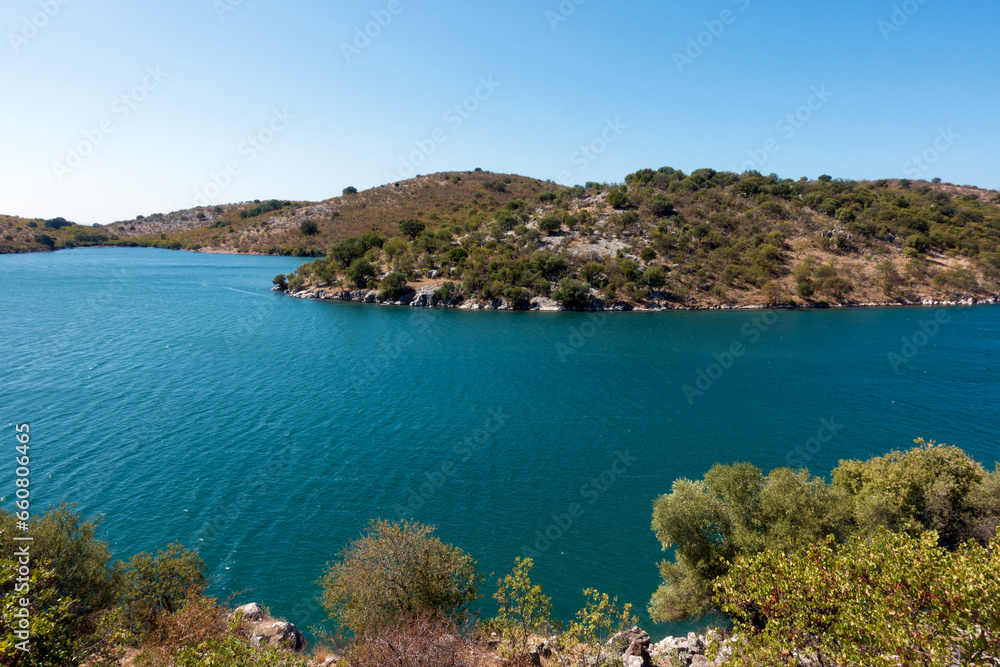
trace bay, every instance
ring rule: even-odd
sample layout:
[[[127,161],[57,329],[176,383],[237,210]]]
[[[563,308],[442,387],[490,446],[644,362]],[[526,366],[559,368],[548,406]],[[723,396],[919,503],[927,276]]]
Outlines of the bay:
[[[212,593],[239,603],[259,601],[303,628],[324,622],[316,582],[328,561],[373,519],[406,517],[437,525],[441,538],[472,553],[487,576],[485,613],[496,576],[507,571],[518,554],[535,556],[534,577],[554,599],[555,615],[568,621],[590,586],[635,604],[653,636],[687,631],[693,624],[653,625],[644,610],[659,581],[656,564],[665,555],[650,529],[652,501],[680,477],[700,478],[714,462],[750,461],[766,470],[790,462],[825,476],[841,458],[863,458],[911,445],[918,436],[959,446],[991,468],[1000,457],[999,308],[981,307],[581,314],[433,310],[297,300],[269,290],[272,276],[297,268],[302,259],[214,255],[147,249],[85,249],[0,257],[0,439],[10,447],[8,464],[0,457],[0,497],[13,508],[14,422],[32,424],[32,510],[71,501],[87,516],[105,515],[101,531],[119,557],[165,547],[172,540],[199,549],[212,581]]]

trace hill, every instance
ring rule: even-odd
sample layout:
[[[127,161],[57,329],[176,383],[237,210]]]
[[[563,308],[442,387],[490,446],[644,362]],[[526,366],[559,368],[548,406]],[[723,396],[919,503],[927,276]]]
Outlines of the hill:
[[[531,178],[478,171],[427,175],[315,203],[277,200],[247,202],[152,215],[95,227],[0,217],[1,253],[92,245],[150,246],[211,252],[274,254],[321,258],[288,278],[295,292],[373,290],[392,272],[385,298],[396,296],[433,275],[453,304],[462,300],[522,308],[534,297],[553,297],[567,307],[584,308],[619,302],[626,307],[752,305],[944,301],[993,298],[1000,289],[1000,195],[996,191],[944,183],[898,179],[863,182],[829,178],[791,180],[749,172],[738,174],[701,168],[689,174],[669,167],[634,171],[620,184],[590,184],[568,188]]]

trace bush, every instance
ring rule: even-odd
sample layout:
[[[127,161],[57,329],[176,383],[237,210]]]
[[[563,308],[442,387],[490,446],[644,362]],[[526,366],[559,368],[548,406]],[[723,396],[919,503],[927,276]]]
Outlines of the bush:
[[[180,544],[172,543],[164,550],[158,550],[155,555],[148,553],[137,554],[128,560],[122,569],[123,581],[123,597],[128,627],[141,635],[149,630],[160,617],[177,612],[189,598],[200,593],[205,586],[204,563],[196,552],[187,550]]]
[[[423,222],[413,219],[403,221],[398,225],[401,232],[409,237],[411,241],[416,239],[424,230],[426,226]]]
[[[562,224],[562,219],[557,215],[547,215],[538,222],[539,229],[545,233],[550,234],[560,229]]]
[[[613,661],[621,655],[608,656],[615,651],[609,646],[611,638],[616,634],[636,624],[639,620],[632,613],[632,605],[627,603],[619,610],[617,597],[612,599],[594,589],[585,589],[584,593],[586,600],[584,607],[580,609],[560,639],[567,652],[576,659],[574,664],[586,664],[601,665],[610,657]]]
[[[283,289],[287,288],[287,279],[285,274],[279,274],[272,280],[273,284]]]
[[[406,277],[401,272],[393,272],[384,277],[379,284],[379,297],[381,300],[396,301],[402,296],[411,290],[407,283]]]
[[[359,636],[391,626],[396,623],[436,614],[453,619],[463,619],[468,606],[479,598],[478,589],[482,578],[476,571],[476,562],[462,550],[442,542],[433,535],[434,527],[414,522],[377,520],[370,523],[365,535],[353,541],[341,552],[339,561],[329,564],[319,583],[323,590],[321,601],[332,618]]]
[[[376,632],[366,633],[364,637],[355,638],[339,665],[346,667],[472,667],[472,663],[468,661],[465,643],[458,635],[454,622],[431,614],[396,620]]]
[[[818,545],[802,546],[790,554],[770,550],[749,558],[740,558],[716,587],[719,606],[733,617],[741,640],[735,644],[735,665],[787,665],[791,653],[806,655],[819,664],[884,665],[987,665],[995,663],[983,653],[1000,654],[1000,535],[994,538],[990,550],[972,542],[951,553],[939,547],[934,531],[911,537],[881,529],[869,540],[854,540],[838,547],[831,538]]]
[[[352,262],[345,272],[345,277],[349,279],[354,286],[361,288],[366,287],[368,283],[376,278],[376,270],[365,258],[359,258]]]
[[[583,308],[590,302],[590,291],[588,285],[580,281],[572,279],[568,279],[561,282],[559,288],[551,294],[552,298],[562,303],[565,307],[572,308]]]
[[[307,236],[311,236],[315,235],[319,233],[319,228],[317,223],[313,220],[307,220],[302,221],[300,225],[300,230],[301,234]]]
[[[668,217],[674,214],[674,204],[666,197],[659,194],[654,194],[646,200],[644,204],[647,211],[654,216],[658,218]]]
[[[655,499],[652,527],[665,550],[676,546],[673,562],[663,561],[659,567],[663,582],[652,598],[649,610],[655,622],[675,621],[712,610],[712,582],[726,572],[735,558],[771,548],[780,549],[789,545],[791,540],[817,541],[829,534],[844,535],[849,508],[845,490],[832,488],[806,472],[780,468],[765,476],[754,465],[743,463],[732,465],[714,465],[700,481],[681,479],[674,482],[671,493]]]
[[[616,209],[624,208],[628,203],[628,197],[624,192],[617,188],[610,191],[606,198],[607,204]]]
[[[498,606],[498,612],[493,624],[498,630],[501,637],[509,642],[510,653],[507,657],[517,661],[523,659],[526,655],[529,637],[538,631],[547,636],[548,626],[551,620],[551,598],[543,593],[541,586],[531,583],[529,575],[533,565],[532,559],[522,559],[517,557],[512,572],[497,582],[498,589],[494,596]]]
[[[526,309],[530,307],[531,293],[525,288],[513,286],[503,289],[503,295],[513,309]]]
[[[347,196],[357,194],[358,192],[357,188],[353,186],[347,186],[342,191],[342,196]]]
[[[455,283],[448,281],[443,284],[440,288],[435,291],[434,296],[434,300],[438,302],[448,302],[457,295],[457,291]]]

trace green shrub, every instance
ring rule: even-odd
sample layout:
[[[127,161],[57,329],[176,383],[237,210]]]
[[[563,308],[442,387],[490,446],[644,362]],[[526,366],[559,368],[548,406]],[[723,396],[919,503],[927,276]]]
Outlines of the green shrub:
[[[497,582],[498,590],[493,596],[497,603],[498,611],[493,623],[501,637],[509,643],[509,658],[517,662],[526,656],[529,638],[534,633],[541,633],[546,636],[551,619],[551,598],[542,592],[542,587],[530,581],[530,572],[533,567],[533,560],[517,557],[512,572]]]
[[[476,562],[462,550],[442,542],[433,535],[434,527],[414,522],[377,520],[370,523],[365,534],[352,542],[341,552],[339,560],[328,565],[319,583],[323,590],[321,601],[332,618],[358,635],[381,628],[401,619],[415,618],[425,614],[440,614],[450,618],[463,618],[469,605],[479,598],[478,589],[482,578],[476,571]]]
[[[300,225],[300,234],[307,236],[312,236],[318,234],[320,230],[318,224],[313,220],[307,220],[302,221]]]
[[[938,536],[933,532],[912,536],[879,529],[872,538],[838,545],[831,539],[788,552],[768,551],[735,561],[729,573],[716,584],[719,606],[733,618],[741,640],[735,644],[735,665],[788,665],[791,652],[809,656],[819,664],[869,665],[887,667],[903,664],[935,666],[995,664],[985,653],[1000,653],[1000,534],[993,539],[990,550],[971,542],[951,553],[937,546]]]
[[[618,188],[615,188],[610,191],[606,198],[607,204],[616,209],[624,208],[628,203],[628,196]]]
[[[394,272],[385,276],[379,283],[379,296],[380,300],[396,301],[402,296],[411,290],[407,283],[406,277],[402,273]]]
[[[590,302],[590,290],[588,285],[580,281],[572,279],[568,279],[561,282],[559,287],[556,291],[552,292],[552,298],[562,303],[565,307],[572,308],[583,308]]]

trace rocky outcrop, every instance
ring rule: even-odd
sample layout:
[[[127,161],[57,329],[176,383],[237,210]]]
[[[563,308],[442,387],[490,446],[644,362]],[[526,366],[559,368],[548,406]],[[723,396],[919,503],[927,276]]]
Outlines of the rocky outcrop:
[[[256,622],[264,619],[267,615],[265,609],[259,604],[254,602],[235,609],[236,613],[240,614],[243,620]]]
[[[304,635],[298,630],[294,624],[284,621],[278,621],[272,618],[266,618],[253,625],[250,635],[251,644],[256,646],[268,644],[274,646],[280,646],[298,652],[304,651],[307,645]]]
[[[722,640],[714,631],[710,631],[708,636],[690,633],[685,637],[668,637],[652,645],[648,651],[658,667],[717,667],[725,664],[732,654],[729,644],[733,639]],[[714,641],[718,643],[717,654],[713,660],[707,656],[708,645]]]
[[[265,645],[279,646],[295,652],[303,652],[307,647],[307,642],[303,634],[294,624],[269,616],[265,608],[254,602],[238,607],[234,612],[241,620],[249,625],[249,635],[251,644],[256,646]]]

